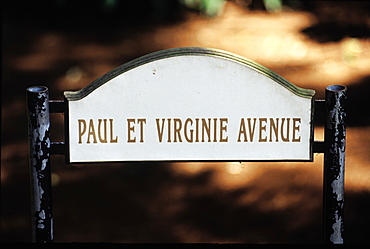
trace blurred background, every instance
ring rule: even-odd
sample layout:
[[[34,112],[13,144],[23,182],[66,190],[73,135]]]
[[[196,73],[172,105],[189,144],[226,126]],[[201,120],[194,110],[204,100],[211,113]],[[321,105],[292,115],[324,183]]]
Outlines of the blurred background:
[[[31,221],[26,106],[25,99],[27,86],[44,85],[50,89],[50,99],[63,99],[63,91],[81,89],[98,77],[126,62],[148,53],[168,48],[193,46],[215,48],[235,53],[258,62],[300,87],[316,90],[318,100],[324,98],[325,87],[331,84],[342,84],[348,87],[347,145],[345,179],[345,243],[368,243],[370,216],[370,112],[370,3],[363,1],[233,0],[140,0],[130,1],[108,0],[48,0],[34,1],[7,1],[2,4],[2,18],[1,165],[1,242],[31,242]],[[125,163],[82,165],[66,165],[63,156],[52,156],[51,164],[52,168],[54,231],[54,242],[99,242],[260,243],[322,243],[322,208],[323,154],[315,154],[313,163]],[[51,141],[64,141],[63,114],[51,114]],[[315,140],[323,140],[323,127],[320,121],[315,129]]]

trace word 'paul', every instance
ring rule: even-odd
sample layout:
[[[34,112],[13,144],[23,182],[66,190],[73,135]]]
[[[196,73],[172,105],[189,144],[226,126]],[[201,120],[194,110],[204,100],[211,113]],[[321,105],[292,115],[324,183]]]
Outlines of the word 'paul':
[[[97,124],[94,124],[94,123],[93,119],[89,119],[88,125],[85,119],[79,119],[78,122],[78,138],[79,136],[78,142],[79,144],[83,143],[82,137],[86,134],[86,139],[87,137],[86,143],[98,143],[98,141],[101,143],[118,143],[118,137],[113,135],[113,119],[109,119],[109,123],[107,119],[98,119]]]

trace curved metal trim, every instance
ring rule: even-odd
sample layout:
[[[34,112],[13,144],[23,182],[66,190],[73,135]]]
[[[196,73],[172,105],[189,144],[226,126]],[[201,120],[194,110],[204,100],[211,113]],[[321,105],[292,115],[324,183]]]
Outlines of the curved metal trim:
[[[218,49],[203,48],[197,47],[183,47],[181,48],[176,48],[158,51],[138,58],[124,64],[114,69],[95,80],[84,88],[78,91],[66,91],[64,94],[67,100],[72,101],[79,100],[85,97],[98,88],[112,79],[130,70],[145,64],[155,61],[167,58],[179,56],[202,56],[217,57],[240,63],[272,79],[276,82],[300,97],[311,98],[314,96],[315,92],[314,90],[300,88],[291,83],[269,69],[253,61],[232,53],[223,51]]]

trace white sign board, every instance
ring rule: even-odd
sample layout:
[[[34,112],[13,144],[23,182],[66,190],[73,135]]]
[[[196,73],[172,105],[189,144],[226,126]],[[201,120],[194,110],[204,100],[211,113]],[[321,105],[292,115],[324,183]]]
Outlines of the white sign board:
[[[314,91],[298,88],[261,65],[236,55],[221,51],[202,48],[180,48],[162,51],[144,56],[121,66],[104,75],[80,91],[64,93],[68,102],[67,123],[67,142],[69,146],[69,162],[157,161],[312,161],[313,123],[312,125]]]

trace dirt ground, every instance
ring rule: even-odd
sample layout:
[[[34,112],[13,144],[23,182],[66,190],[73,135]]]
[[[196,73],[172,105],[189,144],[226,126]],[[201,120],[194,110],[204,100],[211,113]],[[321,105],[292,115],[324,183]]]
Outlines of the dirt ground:
[[[347,144],[345,178],[345,243],[368,243],[370,216],[370,115],[369,111],[370,71],[370,5],[364,1],[315,1],[311,4],[292,7],[286,6],[279,12],[267,12],[257,0],[247,7],[247,1],[228,1],[218,16],[211,18],[190,10],[172,6],[171,11],[161,9],[153,11],[147,1],[136,1],[146,3],[137,6],[130,2],[111,12],[102,12],[93,7],[80,5],[63,7],[37,6],[7,6],[3,10],[1,142],[1,242],[31,242],[31,226],[26,105],[25,100],[26,88],[33,85],[44,85],[50,88],[50,99],[62,99],[64,90],[80,90],[98,77],[124,63],[147,53],[174,47],[210,47],[232,52],[253,60],[269,68],[299,87],[315,90],[317,99],[323,98],[325,87],[331,84],[344,84],[348,89]],[[322,206],[323,154],[315,154],[313,163],[141,163],[78,165],[65,165],[63,156],[53,156],[51,161],[53,190],[54,242],[105,242],[240,243],[322,243]],[[52,114],[51,141],[63,141],[63,114]],[[315,131],[315,140],[323,140],[322,123],[318,122]],[[86,1],[93,4],[99,1]]]

